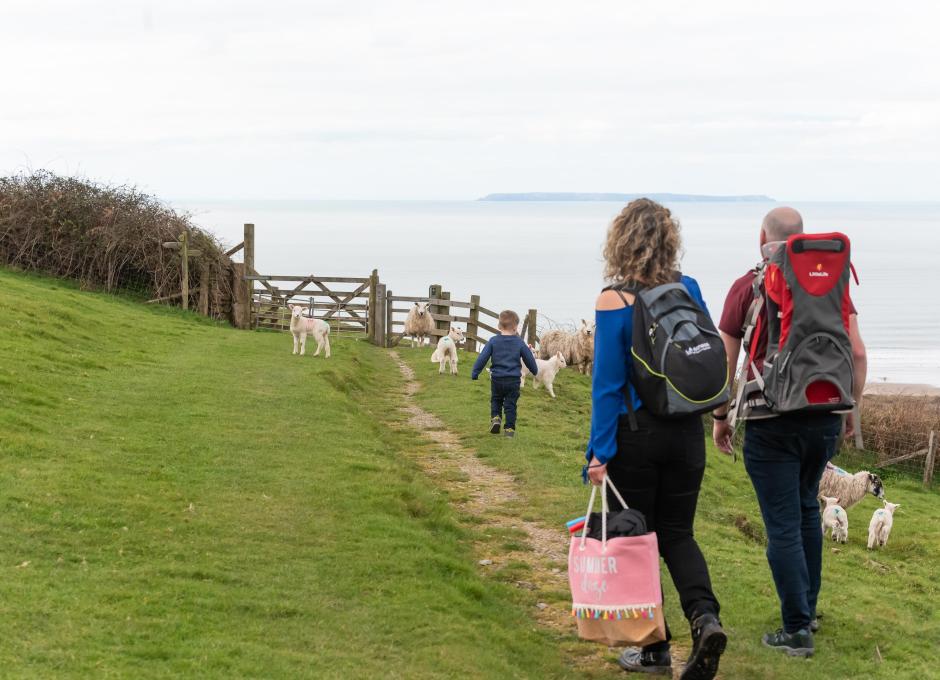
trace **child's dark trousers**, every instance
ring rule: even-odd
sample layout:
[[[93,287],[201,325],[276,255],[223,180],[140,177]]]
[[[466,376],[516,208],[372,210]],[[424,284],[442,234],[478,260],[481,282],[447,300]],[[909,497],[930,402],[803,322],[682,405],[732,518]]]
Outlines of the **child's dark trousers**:
[[[520,395],[520,378],[495,378],[491,378],[491,418],[502,417],[505,410],[504,428],[514,430],[516,426],[517,402]]]

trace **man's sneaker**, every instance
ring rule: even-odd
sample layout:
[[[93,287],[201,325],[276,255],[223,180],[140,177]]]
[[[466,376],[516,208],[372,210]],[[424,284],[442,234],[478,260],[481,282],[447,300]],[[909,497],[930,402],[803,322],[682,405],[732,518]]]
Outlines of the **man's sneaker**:
[[[768,633],[763,636],[763,643],[765,646],[785,652],[787,655],[795,657],[809,657],[813,655],[814,651],[814,643],[812,634],[808,628],[804,628],[794,633],[786,633],[782,629],[778,629],[775,633]]]
[[[672,674],[671,656],[668,649],[660,652],[646,651],[632,647],[624,650],[618,660],[620,667],[629,672],[670,675]]]
[[[498,417],[493,417],[491,420],[491,426],[489,430],[491,434],[498,434],[500,430],[501,424],[501,419]]]
[[[815,634],[819,631],[820,627],[819,618],[813,618],[810,623],[809,627],[811,632]]]
[[[515,434],[515,430],[512,428],[504,428],[504,435],[509,438],[513,438]]]
[[[691,628],[693,644],[693,648],[682,674],[679,680],[713,680],[718,670],[720,656],[724,652],[727,642],[727,637],[717,617],[712,614],[703,614],[693,620]]]

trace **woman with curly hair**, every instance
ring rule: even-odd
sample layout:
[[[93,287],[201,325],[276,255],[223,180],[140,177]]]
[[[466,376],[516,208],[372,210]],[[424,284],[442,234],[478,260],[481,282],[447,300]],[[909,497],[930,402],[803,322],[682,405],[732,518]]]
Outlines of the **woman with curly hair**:
[[[656,532],[660,554],[665,561],[680,598],[684,614],[691,624],[693,649],[681,678],[688,680],[710,680],[715,675],[727,638],[718,618],[719,604],[713,592],[706,563],[693,534],[694,515],[705,468],[705,439],[700,415],[665,421],[648,413],[630,382],[634,295],[618,288],[617,284],[628,284],[633,290],[679,281],[707,314],[707,309],[697,281],[678,272],[681,244],[679,224],[665,207],[647,198],[631,201],[610,225],[604,250],[605,276],[613,285],[602,292],[596,302],[595,358],[592,391],[591,437],[587,450],[587,476],[598,486],[606,473],[628,504],[644,514],[649,529]],[[667,640],[641,648],[627,648],[618,661],[626,671],[671,674],[670,635],[667,625]],[[636,430],[629,425],[627,398],[631,399],[636,422]],[[611,510],[621,508],[617,499],[608,493]]]

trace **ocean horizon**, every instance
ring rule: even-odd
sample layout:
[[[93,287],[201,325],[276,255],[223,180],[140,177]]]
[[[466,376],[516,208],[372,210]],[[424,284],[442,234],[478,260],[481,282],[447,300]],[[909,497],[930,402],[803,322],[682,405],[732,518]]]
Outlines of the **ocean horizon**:
[[[244,222],[256,224],[256,267],[261,274],[364,276],[376,268],[387,287],[399,295],[426,295],[430,284],[440,284],[458,300],[477,293],[488,308],[538,309],[541,325],[572,325],[593,315],[593,301],[603,284],[601,251],[608,224],[623,206],[622,202],[589,201],[369,200],[184,200],[170,201],[174,207],[191,212],[196,222],[230,245],[241,241]],[[940,202],[697,202],[685,200],[667,204],[682,225],[684,251],[682,270],[699,281],[711,313],[717,317],[730,284],[759,260],[758,237],[761,218],[773,205],[788,204],[802,211],[807,232],[842,231],[850,237],[860,285],[852,284],[852,295],[859,312],[859,324],[869,352],[869,382],[914,383],[940,386],[940,308],[931,292],[937,280],[935,256],[940,250]]]

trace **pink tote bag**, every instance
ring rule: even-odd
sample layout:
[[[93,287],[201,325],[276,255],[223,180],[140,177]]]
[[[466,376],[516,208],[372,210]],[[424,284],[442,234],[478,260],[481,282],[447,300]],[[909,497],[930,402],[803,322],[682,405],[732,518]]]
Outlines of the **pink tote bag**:
[[[642,646],[666,639],[661,590],[659,556],[656,536],[653,531],[641,536],[607,538],[606,519],[608,510],[605,487],[609,487],[625,509],[626,504],[606,475],[601,488],[602,508],[602,540],[588,538],[589,523],[598,488],[593,486],[581,536],[572,537],[569,552],[568,576],[572,597],[572,615],[576,618],[579,637],[612,645],[624,644]]]

